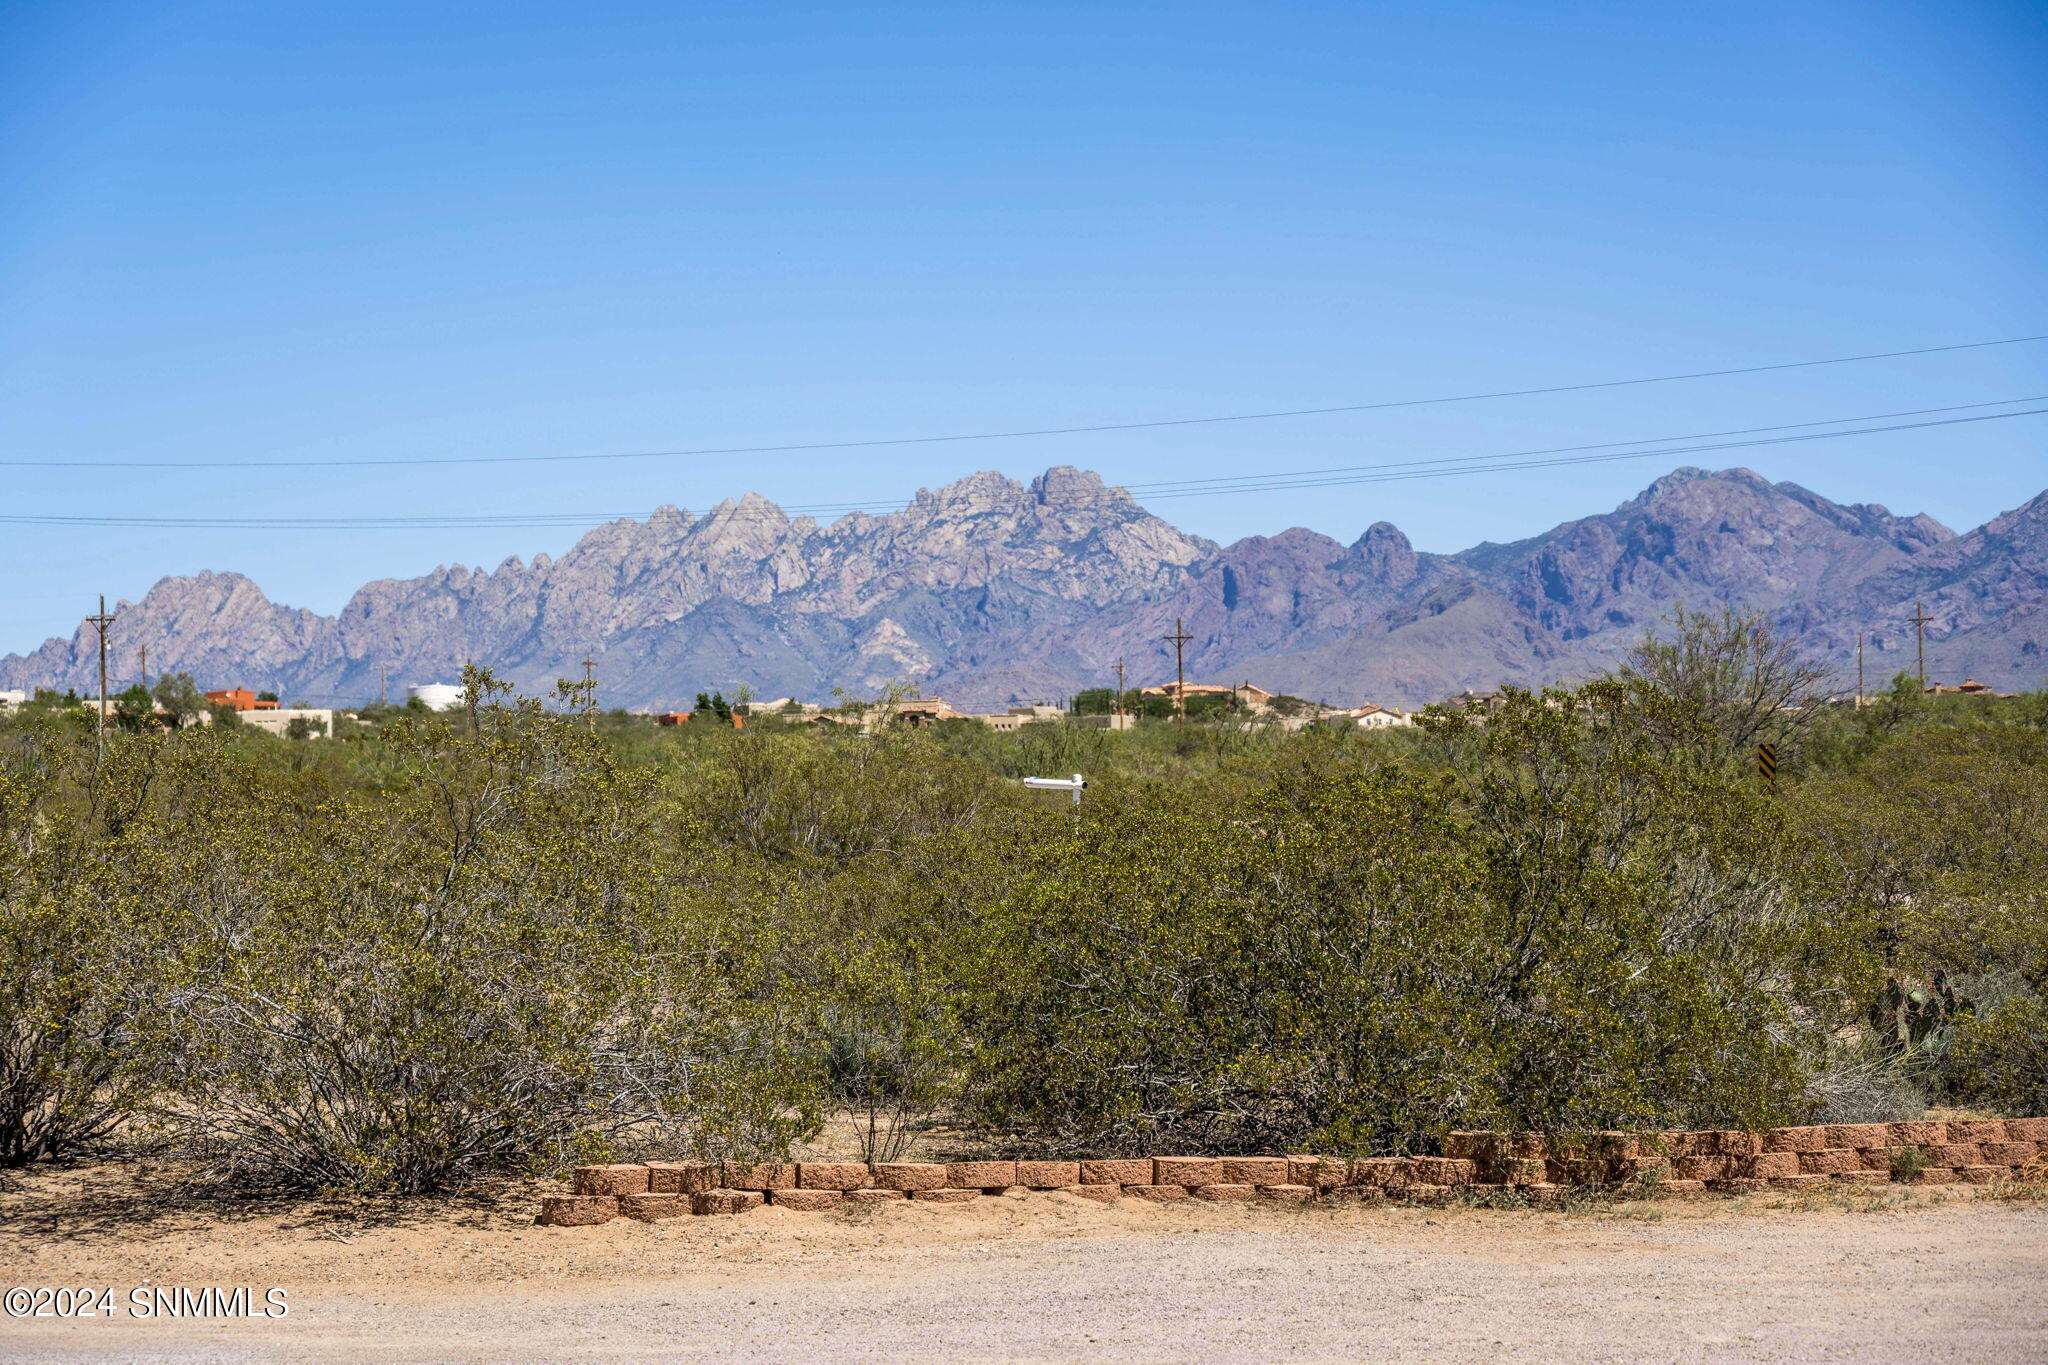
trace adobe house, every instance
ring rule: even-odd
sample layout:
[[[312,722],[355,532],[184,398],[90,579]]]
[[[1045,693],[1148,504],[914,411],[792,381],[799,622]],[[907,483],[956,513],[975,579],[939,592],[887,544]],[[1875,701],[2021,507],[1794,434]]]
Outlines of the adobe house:
[[[260,699],[243,686],[231,689],[209,691],[204,694],[206,701],[214,705],[227,705],[238,713],[281,709],[280,701]]]

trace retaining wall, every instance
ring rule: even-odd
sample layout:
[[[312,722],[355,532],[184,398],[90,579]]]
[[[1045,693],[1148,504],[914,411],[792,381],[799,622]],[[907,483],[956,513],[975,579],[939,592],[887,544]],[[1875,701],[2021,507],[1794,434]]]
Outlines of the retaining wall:
[[[858,1162],[752,1163],[681,1161],[577,1167],[571,1195],[545,1197],[539,1222],[559,1226],[601,1224],[620,1217],[652,1221],[678,1216],[738,1214],[767,1203],[808,1212],[895,1199],[954,1205],[993,1195],[1055,1190],[1104,1203],[1119,1199],[1300,1202],[1319,1200],[1432,1202],[1492,1196],[1540,1204],[1574,1188],[1623,1188],[1646,1197],[1814,1188],[1837,1185],[1988,1183],[2043,1173],[2048,1156],[2048,1118],[1793,1127],[1762,1131],[1563,1134],[1460,1132],[1448,1135],[1442,1156],[1355,1158],[1302,1155],[1227,1158],[1180,1156],[1088,1161]]]

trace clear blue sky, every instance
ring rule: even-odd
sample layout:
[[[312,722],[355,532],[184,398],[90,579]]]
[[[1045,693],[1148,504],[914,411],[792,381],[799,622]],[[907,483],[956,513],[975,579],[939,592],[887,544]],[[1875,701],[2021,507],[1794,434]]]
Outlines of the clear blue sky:
[[[0,9],[0,458],[240,460],[617,450],[905,435],[1333,404],[1785,360],[2048,331],[2048,12],[2039,3],[1423,4],[243,4],[27,0]],[[751,488],[787,503],[891,498],[989,466],[1021,477],[1067,462],[1128,482],[1622,439],[2048,393],[2048,344],[1729,381],[1244,425],[861,452],[463,470],[168,472],[0,471],[7,511],[223,515],[695,509]],[[161,574],[239,568],[279,600],[332,612],[361,580],[567,548],[573,530],[304,532],[1,528],[0,650],[71,632],[94,593],[138,598]],[[1431,550],[1520,536],[1623,501],[1673,460],[1157,504],[1162,514],[1217,540],[1304,524],[1345,540],[1386,518]],[[2048,487],[2048,418],[1701,458],[1968,527]]]

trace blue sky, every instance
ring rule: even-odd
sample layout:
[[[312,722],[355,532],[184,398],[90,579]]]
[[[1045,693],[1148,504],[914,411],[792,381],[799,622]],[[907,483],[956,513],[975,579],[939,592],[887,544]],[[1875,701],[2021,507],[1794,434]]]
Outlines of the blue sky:
[[[295,460],[636,450],[888,437],[1303,407],[1626,377],[2048,332],[2047,13],[2037,4],[1412,5],[360,4],[333,7],[30,0],[0,9],[0,459]],[[2048,394],[2048,343],[1762,376],[1402,411],[963,445],[629,462],[362,470],[0,471],[0,507],[17,514],[354,515],[699,508],[751,488],[788,503],[888,500],[990,466],[1022,478],[1066,462],[1133,483],[1637,438]],[[567,548],[575,530],[191,531],[0,526],[0,651],[70,632],[96,593],[137,598],[162,574],[238,568],[278,600],[332,612],[362,580]],[[1219,541],[1303,524],[1345,540],[1385,518],[1430,550],[1516,537],[1616,504],[1686,457],[1408,483],[1159,502],[1161,514]],[[2048,487],[2048,417],[1700,457],[1968,527]]]

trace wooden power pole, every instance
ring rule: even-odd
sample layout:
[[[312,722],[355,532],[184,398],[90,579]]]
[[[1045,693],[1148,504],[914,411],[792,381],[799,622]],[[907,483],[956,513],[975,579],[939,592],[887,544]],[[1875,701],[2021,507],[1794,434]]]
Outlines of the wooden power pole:
[[[99,719],[98,732],[98,750],[100,757],[104,758],[106,729],[108,723],[107,674],[107,631],[116,618],[105,610],[104,595],[100,595],[98,614],[87,617],[87,622],[95,626],[98,634]]]
[[[1185,643],[1193,637],[1185,632],[1181,618],[1176,617],[1176,631],[1171,635],[1162,638],[1174,645],[1176,660],[1176,719],[1179,730],[1184,734],[1186,714],[1183,651]]]
[[[595,673],[596,661],[587,653],[582,665],[584,670],[585,706],[589,724],[595,727],[597,716],[595,684]]]
[[[1122,698],[1124,694],[1126,666],[1124,661],[1120,655],[1114,666],[1117,679],[1116,691],[1113,699],[1114,705],[1113,710],[1116,717],[1116,729],[1122,730],[1123,704]]]
[[[1864,705],[1865,692],[1864,633],[1859,630],[1857,645],[1857,685],[1855,707],[1859,709]]]
[[[1918,671],[1919,681],[1924,691],[1926,683],[1925,646],[1925,625],[1933,619],[1925,614],[1923,604],[1916,601],[1916,608],[1914,616],[1907,619],[1916,625],[1918,658]]]

